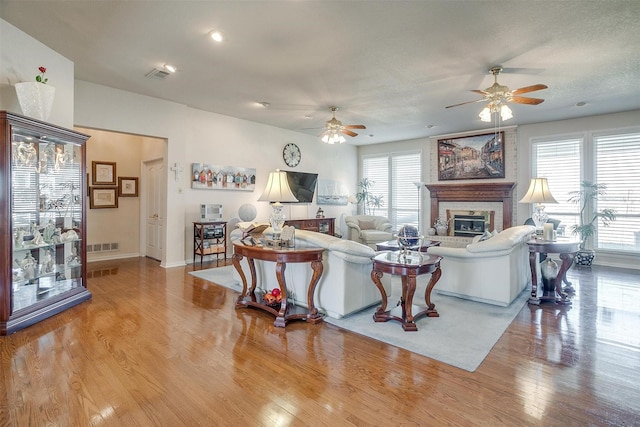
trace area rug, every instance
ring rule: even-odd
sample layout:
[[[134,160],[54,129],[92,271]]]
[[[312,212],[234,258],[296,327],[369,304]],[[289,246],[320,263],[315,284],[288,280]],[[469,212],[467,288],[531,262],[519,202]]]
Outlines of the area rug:
[[[471,372],[477,369],[510,324],[523,307],[529,295],[529,291],[525,289],[512,303],[509,307],[501,307],[438,294],[434,290],[431,300],[441,317],[424,317],[415,321],[419,331],[405,332],[399,322],[393,320],[377,323],[373,321],[374,306],[355,314],[339,319],[325,317],[325,321],[336,326],[422,355]],[[392,308],[399,299],[390,296],[387,308]],[[416,292],[413,302],[419,302],[421,293]]]
[[[501,307],[438,294],[434,291],[431,299],[441,317],[423,317],[416,322],[419,331],[405,332],[398,321],[392,321],[377,323],[373,321],[374,306],[341,319],[325,317],[326,322],[339,327],[413,352],[471,372],[477,369],[510,324],[525,304],[529,296],[529,292],[526,288],[509,307]],[[239,292],[242,292],[242,285],[232,277],[233,266],[215,268],[189,272],[193,276],[209,281]],[[394,307],[400,293],[400,285],[398,277],[393,277],[391,297],[389,297],[388,308]],[[424,292],[419,286],[413,302],[419,302]]]
[[[242,290],[242,284],[237,280],[233,278],[232,273],[235,267],[231,266],[220,267],[208,269],[188,272],[194,276],[209,281],[227,288],[241,292]]]

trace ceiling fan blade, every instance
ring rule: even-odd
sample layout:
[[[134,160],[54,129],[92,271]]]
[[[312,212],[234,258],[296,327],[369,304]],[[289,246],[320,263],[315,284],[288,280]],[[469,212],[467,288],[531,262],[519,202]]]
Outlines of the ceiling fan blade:
[[[549,88],[546,85],[542,84],[537,84],[535,85],[529,86],[521,88],[514,90],[511,92],[513,95],[517,95],[525,93],[527,93]]]
[[[354,137],[358,135],[358,134],[347,129],[342,129],[341,133],[345,134],[349,136]]]
[[[522,104],[537,105],[545,101],[543,100],[545,99],[534,98],[515,96],[513,96],[510,100],[509,102],[512,102]]]
[[[343,128],[346,129],[366,129],[366,126],[364,125],[344,125]]]
[[[484,96],[491,95],[487,92],[482,90],[469,90],[472,92],[480,94]]]
[[[446,108],[450,108],[459,106],[467,104],[481,102],[485,101],[484,97],[483,99],[478,100],[465,102],[448,106],[444,107]]]

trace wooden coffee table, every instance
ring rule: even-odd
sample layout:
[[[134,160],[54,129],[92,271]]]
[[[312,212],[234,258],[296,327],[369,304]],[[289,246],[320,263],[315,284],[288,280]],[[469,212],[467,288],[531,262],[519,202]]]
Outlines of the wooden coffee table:
[[[373,258],[373,269],[371,273],[371,278],[381,293],[382,301],[373,316],[374,322],[385,322],[389,320],[395,320],[400,321],[405,331],[417,331],[415,320],[423,316],[432,317],[440,317],[438,313],[430,299],[431,292],[441,275],[440,262],[443,257],[416,252],[401,253],[388,251],[380,253]],[[380,280],[384,273],[401,276],[402,288],[402,295],[397,308],[386,311],[388,296]],[[413,299],[416,288],[416,277],[428,273],[432,274],[425,291],[425,300],[426,306],[413,305]],[[414,315],[414,308],[419,311]]]

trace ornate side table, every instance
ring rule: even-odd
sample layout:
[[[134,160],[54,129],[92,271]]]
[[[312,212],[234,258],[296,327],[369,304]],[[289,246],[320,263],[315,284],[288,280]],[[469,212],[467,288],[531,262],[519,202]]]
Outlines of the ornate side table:
[[[573,293],[574,290],[570,282],[566,281],[566,272],[571,267],[576,253],[579,249],[580,245],[580,241],[575,239],[563,238],[553,241],[534,238],[526,242],[529,248],[529,260],[532,279],[532,289],[529,303],[538,305],[543,302],[552,302],[560,304],[571,304],[568,293]],[[562,262],[556,277],[554,289],[545,289],[542,296],[538,298],[538,279],[537,275],[538,253],[558,253]],[[563,290],[562,286],[563,282],[567,285]]]
[[[381,293],[382,301],[373,316],[374,322],[385,322],[389,320],[395,320],[400,321],[405,331],[417,331],[415,320],[423,316],[432,317],[440,317],[430,298],[431,292],[441,275],[440,262],[443,257],[414,252],[405,253],[397,252],[383,252],[373,257],[373,269],[371,275],[372,280]],[[388,296],[380,280],[384,273],[401,276],[402,288],[402,295],[398,304],[402,313],[395,313],[399,308],[386,311]],[[431,273],[431,278],[425,290],[425,300],[426,306],[413,306],[413,299],[416,288],[416,276]],[[413,315],[414,307],[418,312]]]

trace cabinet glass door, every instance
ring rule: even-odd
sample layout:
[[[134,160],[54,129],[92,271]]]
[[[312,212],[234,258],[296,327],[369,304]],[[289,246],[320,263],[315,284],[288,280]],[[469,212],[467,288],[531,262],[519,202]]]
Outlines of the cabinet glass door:
[[[32,130],[12,127],[12,142],[11,177],[12,181],[11,200],[12,260],[12,313],[61,295],[72,289],[82,286],[82,231],[82,153],[81,146],[70,142],[44,135]]]

